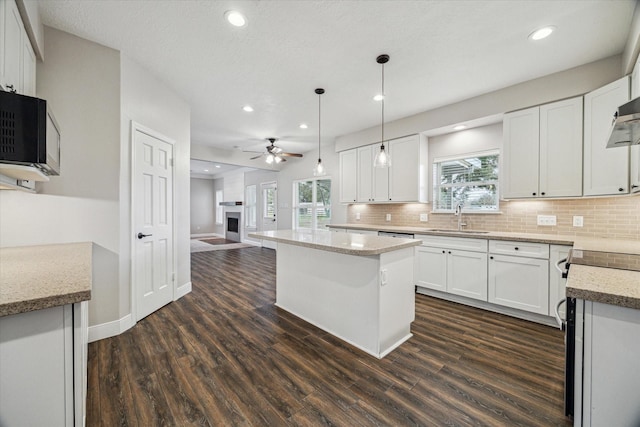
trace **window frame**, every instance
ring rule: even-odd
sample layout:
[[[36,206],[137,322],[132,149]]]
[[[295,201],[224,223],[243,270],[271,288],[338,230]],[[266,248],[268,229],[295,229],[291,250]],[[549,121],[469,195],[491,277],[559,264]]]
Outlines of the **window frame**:
[[[331,199],[333,191],[333,183],[331,178],[326,176],[321,176],[317,177],[303,179],[294,180],[292,184],[292,194],[293,198],[292,207],[292,224],[294,230],[322,230],[325,228],[318,228],[318,199],[317,195],[318,181],[329,181],[329,204],[324,206],[326,211],[328,207],[329,215],[329,222],[331,219]],[[306,183],[308,182],[312,182],[312,202],[299,203],[298,185],[301,183]],[[298,213],[298,209],[303,207],[311,208],[311,227],[300,227]]]
[[[494,214],[500,212],[500,184],[501,162],[501,153],[499,149],[493,149],[484,151],[466,153],[449,156],[434,158],[432,162],[432,213],[454,213],[455,209],[453,205],[448,209],[443,209],[438,207],[439,203],[438,197],[440,188],[456,188],[472,186],[479,186],[494,185],[496,190],[495,195],[496,202],[495,209],[474,209],[469,205],[463,205],[464,214]],[[440,180],[439,168],[442,163],[459,160],[463,160],[474,157],[487,157],[490,156],[497,156],[497,178],[494,180],[446,184],[439,184]]]

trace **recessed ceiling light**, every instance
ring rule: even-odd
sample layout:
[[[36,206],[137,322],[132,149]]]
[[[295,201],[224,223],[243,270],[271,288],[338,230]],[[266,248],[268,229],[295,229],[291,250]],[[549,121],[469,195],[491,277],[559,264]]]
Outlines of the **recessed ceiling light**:
[[[250,106],[250,105],[246,105],[243,107],[243,111],[248,112],[252,112],[254,111],[253,107]]]
[[[246,19],[243,14],[237,11],[230,10],[230,11],[225,12],[225,17],[228,22],[232,25],[236,27],[242,27],[246,25]]]
[[[458,125],[454,127],[454,130],[458,131],[461,130],[466,129],[466,126],[464,125]]]
[[[308,127],[308,125],[304,123],[303,123],[299,125],[299,128],[302,129],[307,129]]]
[[[549,36],[555,30],[555,26],[548,26],[536,30],[529,35],[529,39],[536,41],[539,40],[543,39]]]
[[[384,98],[384,96],[380,94],[378,94],[373,97],[374,102],[375,101],[382,101]]]
[[[204,172],[209,172],[209,169],[204,169]]]
[[[215,165],[216,168],[221,168],[221,166],[219,165]]]

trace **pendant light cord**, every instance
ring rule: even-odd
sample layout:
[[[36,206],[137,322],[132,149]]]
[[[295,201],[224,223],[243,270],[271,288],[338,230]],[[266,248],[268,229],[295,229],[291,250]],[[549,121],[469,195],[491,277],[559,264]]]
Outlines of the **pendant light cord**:
[[[384,111],[385,99],[384,80],[385,82],[384,73],[384,63],[382,63],[382,118],[381,123],[382,121],[381,130],[381,146],[383,150],[384,148]]]
[[[318,161],[321,162],[321,94],[319,94],[318,97],[318,106],[319,104],[318,111],[318,157],[319,155]]]

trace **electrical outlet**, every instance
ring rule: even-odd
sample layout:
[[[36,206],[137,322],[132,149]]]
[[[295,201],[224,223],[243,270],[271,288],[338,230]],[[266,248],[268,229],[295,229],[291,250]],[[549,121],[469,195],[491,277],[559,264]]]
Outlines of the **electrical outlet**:
[[[421,213],[419,217],[420,222],[427,222],[428,220],[428,214],[426,213]]]
[[[386,221],[391,221],[391,214],[386,214]]]
[[[573,216],[573,226],[576,227],[583,227],[584,223],[583,222],[583,216]]]
[[[357,212],[356,215],[356,220],[358,220],[358,222],[361,218],[361,216],[359,212]]]
[[[557,221],[556,223],[557,217],[554,215],[537,215],[537,225],[548,226],[553,226],[557,225]]]

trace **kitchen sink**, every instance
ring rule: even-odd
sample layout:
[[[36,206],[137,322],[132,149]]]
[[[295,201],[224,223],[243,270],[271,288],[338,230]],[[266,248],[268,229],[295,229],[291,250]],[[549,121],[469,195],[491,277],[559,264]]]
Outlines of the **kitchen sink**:
[[[435,232],[458,233],[473,234],[483,234],[488,233],[488,231],[470,230],[465,230],[445,229],[429,229],[426,231]]]

